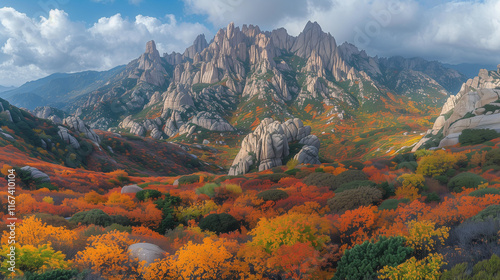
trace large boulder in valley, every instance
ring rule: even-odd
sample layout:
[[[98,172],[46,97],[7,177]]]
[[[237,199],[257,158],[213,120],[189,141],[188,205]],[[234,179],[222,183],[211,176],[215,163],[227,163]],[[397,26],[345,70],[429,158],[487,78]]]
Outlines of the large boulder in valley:
[[[288,120],[283,123],[281,123],[270,118],[266,118],[256,127],[255,131],[246,136],[242,142],[241,148],[235,159],[229,171],[229,175],[238,175],[247,173],[252,166],[258,166],[259,171],[269,169],[283,164],[283,159],[289,155],[289,142],[296,141],[304,145],[301,151],[296,156],[300,163],[320,163],[317,155],[319,146],[319,139],[310,136],[311,128],[308,126],[304,126],[301,120],[296,118]]]
[[[143,190],[142,188],[135,184],[131,185],[128,185],[121,188],[121,192],[122,194],[129,193],[136,193]]]
[[[128,249],[130,259],[137,259],[139,263],[145,261],[147,266],[156,260],[164,257],[166,252],[156,245],[149,243],[136,243],[129,246]]]

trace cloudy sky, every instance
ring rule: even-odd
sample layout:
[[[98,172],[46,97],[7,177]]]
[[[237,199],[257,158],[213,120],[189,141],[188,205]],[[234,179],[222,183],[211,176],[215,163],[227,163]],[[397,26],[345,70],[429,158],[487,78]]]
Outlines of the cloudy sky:
[[[495,65],[500,63],[500,0],[469,1],[463,0],[448,1],[438,0],[270,0],[96,0],[0,0],[0,11],[0,85],[18,86],[27,81],[37,79],[56,72],[73,72],[87,70],[106,70],[118,65],[125,64],[142,53],[148,40],[154,39],[160,52],[184,51],[200,33],[205,33],[208,40],[220,29],[232,21],[238,26],[245,23],[258,24],[264,31],[284,27],[293,35],[298,35],[308,20],[317,21],[325,32],[331,33],[340,45],[344,41],[352,42],[372,55],[386,56],[399,55],[407,57],[419,56],[448,63],[475,63]]]

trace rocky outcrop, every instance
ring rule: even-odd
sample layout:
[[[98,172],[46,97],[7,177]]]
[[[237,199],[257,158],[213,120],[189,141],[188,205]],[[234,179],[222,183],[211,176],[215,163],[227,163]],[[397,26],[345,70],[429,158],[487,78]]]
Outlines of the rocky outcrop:
[[[95,133],[93,129],[89,128],[80,118],[73,116],[69,116],[63,120],[63,125],[67,126],[74,131],[80,134],[82,134],[87,138],[96,143],[100,143],[101,140],[99,136]]]
[[[51,106],[45,106],[41,107],[38,107],[33,110],[33,113],[36,117],[44,119],[48,119],[55,123],[56,124],[61,124],[63,123],[62,119],[66,117],[68,115],[66,113],[58,109],[50,107]]]
[[[227,131],[235,131],[234,127],[230,125],[227,121],[217,114],[212,113],[203,111],[204,112],[200,112],[188,122],[190,123],[199,126],[211,131],[218,131],[222,132]]]
[[[25,166],[20,169],[26,172],[29,172],[31,177],[36,180],[38,180],[43,183],[45,182],[49,182],[51,181],[49,176],[45,173],[41,171],[36,168],[29,166]]]
[[[166,81],[165,77],[166,75],[166,71],[161,62],[161,58],[154,41],[149,41],[146,45],[146,51],[138,60],[138,65],[135,71],[129,75],[129,78],[137,79],[137,78],[141,81],[157,86],[162,86]]]
[[[429,141],[433,140],[432,146],[439,142],[438,148],[457,144],[459,136],[464,129],[492,129],[500,131],[500,101],[500,74],[494,71],[488,71],[482,68],[477,77],[470,79],[462,85],[460,92],[454,96],[450,96],[444,105],[441,111],[441,115],[437,118],[433,126],[419,142],[414,146],[413,151],[415,151],[427,143],[429,145]]]
[[[183,56],[193,59],[197,53],[199,53],[203,51],[204,49],[208,47],[208,44],[205,38],[205,35],[203,34],[199,34],[193,43],[193,45],[187,48],[184,53]]]
[[[229,171],[229,175],[238,175],[247,173],[253,165],[258,166],[259,171],[282,165],[283,158],[289,155],[289,142],[298,141],[305,145],[296,157],[300,163],[319,163],[318,155],[319,141],[315,136],[310,135],[311,129],[309,126],[304,126],[301,120],[296,118],[287,120],[283,124],[270,118],[265,118],[255,130],[244,138],[242,142],[241,148],[235,159]]]
[[[156,260],[164,257],[166,252],[156,245],[149,243],[136,243],[129,246],[128,249],[129,255],[131,260],[136,260],[140,263],[144,260],[147,266],[152,263]]]
[[[68,129],[64,127],[60,126],[58,126],[59,132],[58,130],[58,135],[60,136],[63,141],[69,144],[75,149],[79,149],[80,147],[80,145],[77,139],[70,134]]]

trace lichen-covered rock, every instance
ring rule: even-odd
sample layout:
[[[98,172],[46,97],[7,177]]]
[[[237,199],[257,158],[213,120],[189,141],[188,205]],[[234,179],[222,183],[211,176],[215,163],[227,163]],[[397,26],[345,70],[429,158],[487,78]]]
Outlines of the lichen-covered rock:
[[[318,149],[314,146],[304,146],[299,152],[299,153],[294,156],[294,159],[298,160],[299,165],[300,164],[318,164],[322,163],[319,160],[318,153]]]
[[[137,259],[140,264],[144,260],[147,266],[152,263],[156,260],[164,257],[166,252],[156,245],[149,243],[136,243],[129,246],[128,249],[130,259]]]
[[[49,182],[51,181],[49,176],[45,173],[41,171],[36,168],[29,166],[25,166],[20,169],[22,170],[30,173],[30,174],[33,179],[37,179],[41,182]]]

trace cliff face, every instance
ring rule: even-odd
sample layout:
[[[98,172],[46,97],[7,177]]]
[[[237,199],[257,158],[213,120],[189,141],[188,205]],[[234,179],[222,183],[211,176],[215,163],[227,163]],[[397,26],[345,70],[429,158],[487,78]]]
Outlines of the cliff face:
[[[442,109],[440,115],[436,120],[433,126],[413,149],[414,151],[421,147],[431,147],[435,146],[442,147],[458,144],[458,138],[464,129],[494,129],[500,132],[500,64],[497,71],[490,71],[482,69],[476,77],[463,84],[461,89],[457,95],[449,97]]]

